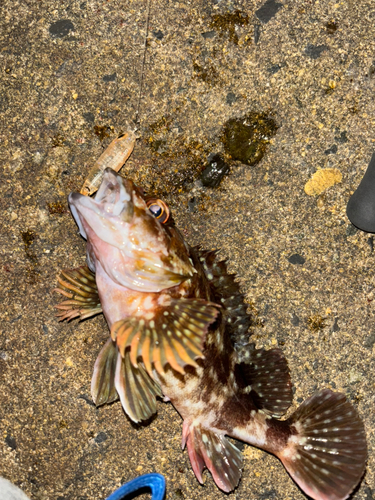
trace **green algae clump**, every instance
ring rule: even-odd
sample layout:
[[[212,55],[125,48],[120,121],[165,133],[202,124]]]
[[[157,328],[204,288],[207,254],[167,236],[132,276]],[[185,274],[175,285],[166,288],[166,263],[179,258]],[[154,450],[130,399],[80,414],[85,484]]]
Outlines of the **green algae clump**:
[[[226,153],[230,155],[232,159],[251,166],[255,165],[260,162],[264,155],[271,139],[276,133],[278,127],[274,119],[265,113],[260,113],[252,112],[244,117],[228,120],[225,124],[223,129],[222,140],[224,147]]]

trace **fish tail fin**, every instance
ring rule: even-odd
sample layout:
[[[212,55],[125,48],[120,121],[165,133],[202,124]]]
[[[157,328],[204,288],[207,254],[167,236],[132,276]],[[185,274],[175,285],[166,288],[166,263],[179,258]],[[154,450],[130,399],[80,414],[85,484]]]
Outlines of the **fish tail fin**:
[[[288,439],[286,447],[277,454],[291,476],[304,492],[315,500],[343,500],[347,498],[359,482],[364,472],[367,455],[366,437],[363,424],[356,410],[346,399],[344,395],[326,389],[318,392],[304,402],[288,420],[292,434]]]
[[[210,471],[215,482],[218,487],[225,492],[230,492],[237,486],[241,477],[243,460],[241,452],[222,434],[216,433],[199,425],[190,425],[185,421],[183,427],[183,434],[182,447],[187,446],[190,461],[195,474],[199,482],[203,485],[202,472],[205,467]]]

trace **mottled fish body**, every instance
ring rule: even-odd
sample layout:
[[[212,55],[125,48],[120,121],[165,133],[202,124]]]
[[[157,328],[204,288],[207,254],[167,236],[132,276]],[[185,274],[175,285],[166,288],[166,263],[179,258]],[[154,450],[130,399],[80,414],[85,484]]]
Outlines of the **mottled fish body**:
[[[92,395],[97,406],[119,398],[126,413],[135,422],[146,420],[156,413],[156,396],[170,400],[183,419],[182,445],[187,447],[191,463],[197,478],[202,483],[202,470],[208,467],[219,489],[228,492],[236,488],[241,476],[242,454],[226,437],[234,437],[275,454],[282,462],[294,480],[308,495],[317,500],[339,500],[347,498],[364,474],[367,450],[363,424],[357,412],[342,394],[323,389],[307,400],[286,420],[279,420],[292,403],[292,386],[286,360],[279,349],[268,350],[258,349],[249,341],[250,318],[234,276],[227,273],[226,265],[215,253],[188,246],[175,226],[167,207],[161,200],[149,199],[130,181],[107,169],[104,174],[103,181],[94,199],[73,192],[69,197],[69,204],[82,236],[87,240],[87,267],[66,271],[60,276],[57,290],[68,298],[59,305],[61,319],[85,318],[103,311],[111,331],[111,337],[103,347],[95,364],[92,382]]]

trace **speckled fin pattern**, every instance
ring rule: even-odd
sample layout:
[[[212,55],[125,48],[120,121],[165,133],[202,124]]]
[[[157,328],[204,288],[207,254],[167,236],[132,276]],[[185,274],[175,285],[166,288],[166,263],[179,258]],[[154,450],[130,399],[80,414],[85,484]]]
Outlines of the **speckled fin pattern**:
[[[156,396],[162,397],[163,395],[160,387],[148,374],[140,362],[136,368],[131,362],[129,349],[127,349],[123,358],[119,352],[118,355],[115,378],[115,386],[125,412],[135,423],[147,420],[156,413]]]
[[[98,406],[102,405],[106,403],[110,403],[118,399],[118,395],[115,386],[115,377],[118,354],[117,348],[112,339],[108,339],[108,340],[101,350],[95,363],[91,384],[91,392],[94,403]]]
[[[138,359],[142,359],[148,373],[152,375],[152,363],[159,373],[163,375],[165,366],[169,363],[172,368],[181,373],[185,372],[184,368],[186,365],[197,366],[195,359],[204,358],[202,353],[205,338],[208,327],[216,319],[219,310],[215,304],[199,299],[180,299],[170,299],[168,305],[158,307],[152,320],[140,319],[133,317],[118,321],[112,326],[111,333],[112,339],[116,342],[122,356],[124,356],[125,350],[129,348],[131,363],[137,368]]]
[[[78,318],[82,320],[101,313],[102,311],[95,280],[95,275],[91,272],[87,266],[81,266],[77,268],[62,270],[58,279],[58,286],[54,291],[68,298],[54,307],[61,311],[57,315],[60,321],[67,320],[69,321],[74,318]]]
[[[307,399],[287,421],[298,433],[290,437],[287,447],[278,456],[296,483],[311,497],[316,500],[343,500],[347,498],[358,483],[364,473],[367,456],[367,448],[364,427],[356,410],[341,393],[335,393],[327,389],[314,394],[311,398]]]
[[[230,492],[237,486],[242,474],[242,470],[243,460],[241,452],[222,434],[215,433],[199,425],[190,425],[185,421],[183,427],[183,440],[182,445],[187,447],[191,464],[198,481],[203,485],[202,472],[205,467],[210,471],[217,486],[222,490],[226,492]]]
[[[247,385],[244,390],[245,393],[249,394],[256,406],[272,416],[279,417],[285,413],[292,403],[293,397],[291,380],[287,361],[281,350],[277,349],[267,350],[261,349],[257,350],[250,345],[243,357],[246,360],[238,365],[243,379]]]
[[[245,296],[241,293],[239,285],[235,280],[236,274],[228,274],[226,260],[221,259],[216,251],[209,251],[203,250],[199,247],[194,247],[193,250],[197,255],[201,263],[214,295],[214,301],[219,303],[222,307],[222,312],[226,321],[226,329],[229,333],[235,347],[239,344],[247,343],[249,337],[248,330],[254,323],[253,319],[247,312],[248,304],[244,303]]]

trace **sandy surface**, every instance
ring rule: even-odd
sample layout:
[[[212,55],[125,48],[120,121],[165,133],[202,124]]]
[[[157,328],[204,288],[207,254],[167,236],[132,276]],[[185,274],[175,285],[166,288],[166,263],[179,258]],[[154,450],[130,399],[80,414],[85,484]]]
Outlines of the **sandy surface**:
[[[0,92],[1,228],[0,447],[0,473],[21,487],[34,500],[102,500],[122,483],[142,473],[157,471],[167,476],[168,500],[306,499],[274,457],[244,445],[244,473],[238,489],[228,496],[220,492],[207,472],[204,486],[198,485],[185,452],[180,451],[181,420],[171,405],[160,403],[157,417],[146,427],[131,424],[118,403],[98,409],[91,403],[90,382],[93,363],[109,332],[102,316],[82,323],[58,324],[53,306],[59,299],[51,294],[59,270],[84,263],[85,245],[68,210],[66,199],[70,191],[79,189],[88,170],[112,138],[138,117],[140,138],[124,172],[168,201],[189,243],[202,243],[205,248],[221,248],[263,324],[254,334],[258,346],[282,348],[290,364],[297,405],[317,389],[327,387],[344,392],[357,408],[365,423],[370,448],[366,475],[352,498],[359,500],[375,499],[374,349],[375,344],[373,236],[357,231],[345,217],[346,203],[361,179],[375,148],[375,4],[369,0],[351,1],[309,0],[268,2],[269,10],[256,13],[264,1],[150,1],[149,29],[142,95],[138,106],[146,24],[146,2],[137,0],[68,1],[36,0],[3,0],[0,6]],[[250,166],[227,158],[231,170],[217,189],[202,187],[198,180],[210,154],[224,152],[222,132],[227,121],[253,112],[273,117],[278,127],[260,163]],[[318,196],[307,196],[303,187],[318,168],[337,168],[343,180]]]

